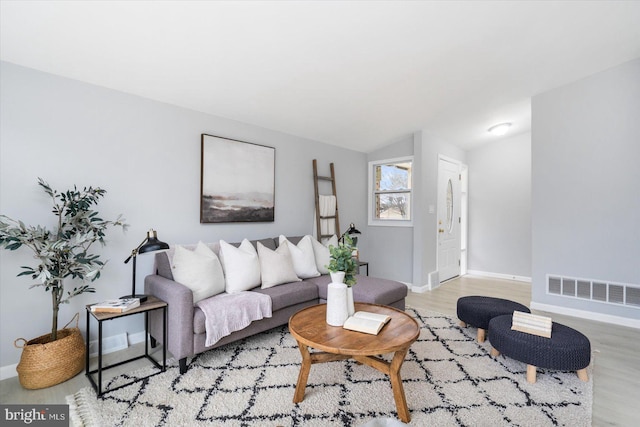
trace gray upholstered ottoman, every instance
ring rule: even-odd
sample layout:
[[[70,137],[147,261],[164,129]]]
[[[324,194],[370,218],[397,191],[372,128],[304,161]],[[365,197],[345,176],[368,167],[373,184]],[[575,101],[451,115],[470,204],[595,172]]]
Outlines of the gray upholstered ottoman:
[[[457,304],[457,315],[461,322],[462,327],[470,325],[478,328],[477,335],[477,341],[481,343],[484,342],[490,319],[494,317],[506,314],[512,314],[515,310],[530,313],[529,308],[516,302],[504,299],[484,296],[466,296],[458,299]]]
[[[493,348],[491,354],[495,357],[501,353],[504,355],[527,364],[527,382],[536,383],[536,367],[566,371],[575,371],[582,381],[588,381],[588,375],[586,369],[590,363],[591,357],[591,351],[590,342],[587,337],[578,331],[564,325],[553,322],[551,338],[544,337],[518,331],[512,330],[512,315],[504,315],[492,318],[489,324],[489,340]]]

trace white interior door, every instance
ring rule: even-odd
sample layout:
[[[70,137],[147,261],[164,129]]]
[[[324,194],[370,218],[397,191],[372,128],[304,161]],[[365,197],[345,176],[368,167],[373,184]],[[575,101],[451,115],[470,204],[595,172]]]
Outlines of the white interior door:
[[[440,157],[438,169],[438,194],[437,209],[438,215],[437,219],[438,267],[439,278],[440,282],[447,280],[460,275],[461,243],[460,223],[461,209],[461,178],[460,164]]]

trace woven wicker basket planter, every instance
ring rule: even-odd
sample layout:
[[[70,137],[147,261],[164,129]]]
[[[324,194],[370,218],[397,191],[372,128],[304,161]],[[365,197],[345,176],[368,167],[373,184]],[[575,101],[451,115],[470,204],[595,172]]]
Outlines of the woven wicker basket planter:
[[[40,389],[52,386],[68,380],[84,370],[85,364],[85,343],[80,331],[77,327],[58,330],[58,337],[56,341],[50,342],[50,333],[28,341],[20,338],[13,343],[17,347],[23,349],[19,364],[16,369],[18,374],[20,384],[27,389]],[[25,341],[23,345],[17,344],[20,340]]]

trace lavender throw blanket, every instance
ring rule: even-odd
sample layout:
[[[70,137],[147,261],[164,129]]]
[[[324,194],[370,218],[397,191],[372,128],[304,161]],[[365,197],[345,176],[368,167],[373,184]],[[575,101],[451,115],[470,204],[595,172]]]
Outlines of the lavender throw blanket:
[[[269,318],[272,317],[272,303],[271,298],[267,295],[256,292],[245,291],[243,292],[228,294],[219,294],[214,297],[199,301],[195,304],[204,312],[205,318],[206,340],[206,346],[210,346],[214,344],[222,338],[246,327],[254,320],[259,320],[265,317]]]

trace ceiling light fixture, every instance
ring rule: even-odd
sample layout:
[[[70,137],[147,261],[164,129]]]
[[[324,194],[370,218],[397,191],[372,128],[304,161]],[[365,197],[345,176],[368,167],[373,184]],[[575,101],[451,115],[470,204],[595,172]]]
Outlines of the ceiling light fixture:
[[[511,125],[511,123],[506,122],[508,123],[504,123],[498,124],[493,126],[488,129],[488,132],[494,135],[499,136],[506,134],[509,129]]]

